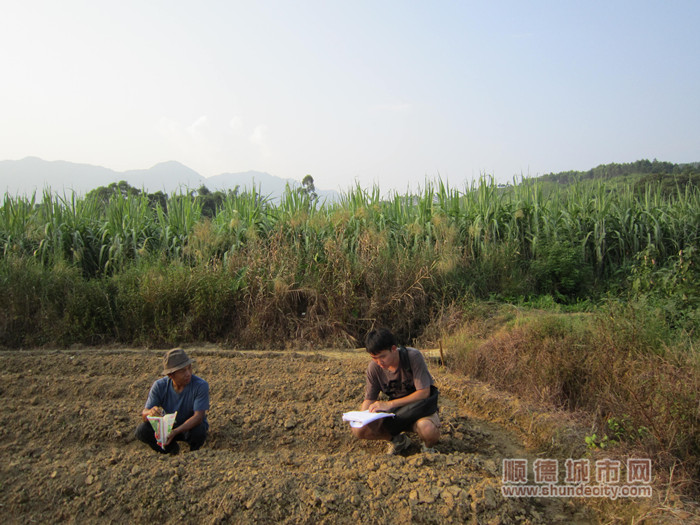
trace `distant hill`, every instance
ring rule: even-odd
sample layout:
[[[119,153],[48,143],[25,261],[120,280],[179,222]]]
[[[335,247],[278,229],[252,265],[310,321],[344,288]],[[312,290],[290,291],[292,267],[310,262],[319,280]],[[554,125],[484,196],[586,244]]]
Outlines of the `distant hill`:
[[[150,193],[161,191],[167,194],[181,191],[196,190],[204,184],[210,191],[236,189],[249,190],[254,187],[262,194],[277,200],[282,194],[287,184],[293,187],[301,187],[301,181],[279,178],[264,172],[250,171],[239,173],[226,173],[206,178],[181,163],[174,161],[160,163],[148,169],[119,172],[104,167],[63,161],[48,161],[35,157],[28,157],[21,160],[10,160],[0,161],[0,192],[20,196],[31,196],[34,192],[40,199],[45,188],[60,194],[73,192],[83,195],[92,190],[116,182],[125,181],[131,186]],[[335,190],[323,190],[316,188],[317,193],[321,199],[336,200],[339,195]]]

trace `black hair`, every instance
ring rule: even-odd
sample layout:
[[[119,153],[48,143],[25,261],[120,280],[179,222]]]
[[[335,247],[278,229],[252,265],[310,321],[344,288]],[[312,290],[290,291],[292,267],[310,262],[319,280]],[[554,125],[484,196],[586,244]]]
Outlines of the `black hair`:
[[[397,346],[396,338],[387,328],[380,328],[379,329],[373,330],[368,333],[365,339],[365,347],[367,352],[372,355],[375,355],[384,350],[390,350],[393,346]]]

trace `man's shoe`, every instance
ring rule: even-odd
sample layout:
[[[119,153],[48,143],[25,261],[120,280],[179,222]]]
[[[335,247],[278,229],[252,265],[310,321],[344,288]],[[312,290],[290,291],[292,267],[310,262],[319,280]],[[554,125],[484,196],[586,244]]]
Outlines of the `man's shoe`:
[[[387,450],[387,454],[392,455],[396,455],[409,448],[411,444],[411,440],[407,435],[402,433],[395,436],[392,439],[389,443]]]

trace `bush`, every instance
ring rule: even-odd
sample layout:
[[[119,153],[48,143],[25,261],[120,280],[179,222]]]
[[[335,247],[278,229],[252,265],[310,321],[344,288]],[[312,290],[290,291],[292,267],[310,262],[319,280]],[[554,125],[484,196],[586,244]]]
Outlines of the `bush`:
[[[65,313],[75,291],[82,283],[82,277],[78,269],[59,264],[48,270],[34,259],[25,257],[10,257],[0,261],[0,300],[3,305],[0,315],[0,345],[12,348],[65,344],[67,336],[72,331],[69,324],[71,317]]]
[[[568,240],[556,242],[551,242],[542,247],[537,256],[531,263],[530,268],[535,285],[536,294],[550,295],[561,302],[568,303],[576,300],[576,298],[584,296],[593,281],[593,267],[586,263],[583,251]]]
[[[206,266],[189,267],[175,264],[149,265],[145,269],[136,266],[112,279],[118,339],[126,343],[135,341],[142,345],[160,347],[173,346],[187,342],[225,340],[233,335],[239,323],[242,280],[239,275],[231,274],[218,267]]]
[[[653,246],[649,246],[635,258],[635,262],[630,272],[631,296],[639,300],[643,300],[664,313],[664,317],[671,329],[681,329],[689,333],[697,334],[700,330],[700,254],[694,246],[679,251],[677,255],[670,257],[661,265],[657,249]]]
[[[555,314],[536,311],[519,311],[515,320],[500,323],[498,327],[476,338],[469,338],[453,351],[451,366],[532,402],[588,412],[597,423],[596,436],[617,440],[613,430],[644,449],[649,456],[657,458],[658,466],[667,469],[677,460],[691,478],[700,474],[700,413],[698,409],[700,386],[700,362],[697,345],[692,338],[677,338],[674,346],[669,346],[670,334],[663,311],[644,302],[622,304],[615,302],[597,314]],[[469,332],[479,332],[473,321],[466,325]],[[452,335],[451,342],[458,342],[459,338]]]

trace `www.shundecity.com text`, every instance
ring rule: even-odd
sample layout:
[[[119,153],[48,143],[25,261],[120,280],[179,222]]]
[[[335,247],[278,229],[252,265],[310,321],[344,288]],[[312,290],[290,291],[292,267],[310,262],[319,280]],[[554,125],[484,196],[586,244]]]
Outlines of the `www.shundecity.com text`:
[[[648,497],[652,497],[652,488],[648,486],[622,485],[562,485],[548,484],[546,485],[502,485],[501,490],[503,497],[577,497],[608,498],[614,500],[618,498],[625,498]]]
[[[652,497],[652,475],[651,460],[647,458],[628,458],[623,467],[623,461],[606,458],[598,460],[592,465],[588,458],[575,459],[569,458],[563,464],[564,469],[560,472],[558,460],[538,458],[534,461],[530,471],[527,458],[509,458],[503,460],[501,493],[505,497],[573,497],[606,498],[610,499],[648,497]],[[624,470],[626,483],[622,483],[622,474]],[[528,483],[531,473],[534,484]],[[558,483],[563,473],[563,483]]]

